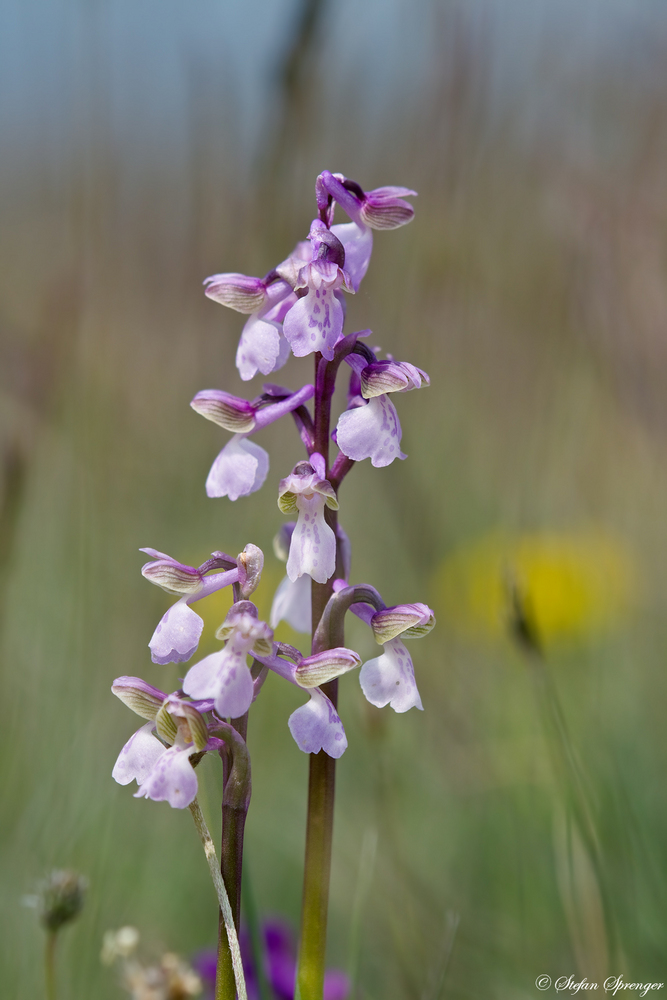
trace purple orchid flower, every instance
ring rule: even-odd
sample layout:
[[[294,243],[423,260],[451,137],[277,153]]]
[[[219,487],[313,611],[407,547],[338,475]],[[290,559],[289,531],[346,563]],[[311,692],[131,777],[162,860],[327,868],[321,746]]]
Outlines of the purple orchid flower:
[[[304,658],[293,648],[290,653],[296,657],[298,663],[294,664],[277,655],[255,657],[263,664],[291,683],[309,692],[310,700],[294,711],[288,720],[288,727],[299,749],[306,753],[317,753],[322,750],[333,758],[341,757],[348,745],[342,722],[329,698],[315,684],[323,683],[327,680],[340,675],[360,664],[361,659],[354,651],[341,648]]]
[[[324,479],[323,459],[315,452],[308,462],[298,463],[291,474],[280,482],[278,504],[283,513],[298,512],[298,518],[292,534],[287,565],[287,574],[292,583],[306,573],[318,583],[325,583],[335,572],[336,542],[334,533],[324,518],[324,508],[339,509],[336,494],[328,480]]]
[[[296,291],[305,287],[307,293],[298,299],[286,315],[283,326],[284,334],[296,357],[302,357],[318,351],[328,360],[333,360],[334,348],[342,333],[344,317],[344,304],[336,294],[341,288],[353,294],[355,290],[350,274],[344,269],[345,259],[345,250],[341,241],[319,220],[314,220],[308,238],[312,243],[312,260],[299,269],[295,286]]]
[[[417,192],[401,187],[385,187],[366,192],[356,183],[339,174],[324,171],[318,178],[316,184],[316,196],[321,218],[343,245],[345,252],[345,265],[356,293],[368,268],[373,248],[372,229],[391,229],[406,224],[414,217],[414,208],[403,199],[408,196],[415,196]],[[336,202],[346,213],[353,222],[343,224],[331,225]]]
[[[265,375],[277,370],[284,365],[290,353],[289,346],[283,335],[282,326],[284,318],[297,300],[294,286],[298,268],[311,259],[311,247],[303,240],[297,246],[291,255],[263,279],[233,273],[217,274],[205,279],[206,295],[219,303],[245,313],[251,313],[243,329],[237,351],[236,364],[242,379],[246,381],[254,377],[258,371]]]
[[[296,968],[296,950],[292,930],[285,921],[275,919],[265,921],[262,927],[264,972],[276,1000],[294,1000]],[[241,951],[248,995],[248,1000],[259,1000],[258,976],[253,959],[249,934],[243,927],[240,936]],[[341,970],[328,970],[325,974],[323,1000],[347,1000],[350,988],[348,977]],[[200,953],[193,961],[193,965],[209,990],[208,996],[213,997],[218,957],[214,949]]]
[[[306,572],[294,582],[286,575],[276,589],[270,615],[270,626],[275,629],[281,620],[285,620],[295,631],[311,635],[312,629],[312,579]],[[277,558],[284,562],[288,559],[291,540],[296,522],[286,522],[273,540],[274,550]],[[336,535],[340,548],[345,579],[349,579],[351,560],[351,543],[341,524],[336,524]]]
[[[370,457],[373,467],[385,467],[398,458],[402,460],[407,457],[400,449],[402,432],[397,412],[388,396],[389,392],[404,392],[431,384],[428,375],[420,369],[406,362],[397,362],[392,359],[368,362],[362,355],[353,352],[345,360],[353,371],[348,409],[343,412],[339,418],[335,434],[336,443],[345,456],[358,462]]]
[[[336,443],[345,456],[355,461],[361,461],[370,457],[373,467],[384,467],[390,464],[397,458],[403,460],[407,457],[400,449],[402,431],[396,409],[386,395],[378,395],[365,402],[358,396],[355,404],[340,415],[335,434]]]
[[[196,395],[190,404],[195,411],[222,427],[236,432],[215,459],[206,482],[206,492],[209,497],[229,497],[232,501],[259,490],[267,477],[269,466],[269,457],[267,452],[253,441],[248,440],[248,435],[261,429],[307,402],[314,395],[314,387],[309,383],[294,393],[282,389],[283,396],[273,401],[280,387],[264,386],[271,390],[252,403],[219,390],[203,390]]]
[[[383,654],[364,662],[360,672],[360,684],[365,697],[370,703],[379,708],[389,705],[398,713],[403,713],[413,707],[424,710],[416,683],[413,664],[409,653],[400,636],[414,638],[424,636],[436,625],[433,611],[425,604],[409,604],[390,607],[378,611],[367,604],[358,603],[351,606],[351,610],[371,627],[377,642],[383,646]],[[345,581],[335,580],[334,591],[339,591],[346,586]]]
[[[213,553],[212,557],[197,568],[180,563],[171,557],[152,548],[145,548],[140,550],[153,557],[153,561],[142,566],[142,574],[149,580],[171,593],[181,594],[180,599],[163,615],[149,643],[152,661],[162,665],[172,662],[185,662],[193,655],[197,648],[204,624],[203,619],[191,609],[190,604],[240,580],[238,566],[220,573],[204,576],[209,571],[229,564],[229,558],[220,553]]]
[[[183,681],[183,691],[194,699],[212,699],[215,710],[221,718],[238,718],[247,712],[255,697],[253,678],[246,659],[249,653],[271,655],[273,632],[265,622],[259,620],[255,606],[250,601],[240,601],[232,606],[223,624],[215,635],[219,638],[227,640],[223,649],[210,655],[191,667]]]
[[[221,740],[209,739],[205,721],[195,705],[185,701],[177,694],[167,695],[138,678],[132,677],[120,677],[113,683],[112,692],[142,717],[149,717],[149,721],[131,736],[122,749],[112,772],[112,777],[120,784],[125,785],[136,779],[139,788],[134,797],[143,797],[158,801],[166,800],[174,808],[185,808],[193,801],[197,793],[197,778],[190,761],[192,754],[221,746]],[[152,734],[156,728],[163,742]]]

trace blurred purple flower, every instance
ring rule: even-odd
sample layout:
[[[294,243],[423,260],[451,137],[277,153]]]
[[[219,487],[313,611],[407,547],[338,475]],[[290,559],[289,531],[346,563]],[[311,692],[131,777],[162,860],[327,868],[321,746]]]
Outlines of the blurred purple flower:
[[[264,922],[263,929],[264,952],[263,957],[265,974],[275,1000],[294,1000],[296,969],[296,949],[292,930],[285,921],[276,919]],[[240,942],[248,995],[248,1000],[259,1000],[257,973],[253,960],[249,934],[246,929],[241,929]],[[205,984],[208,998],[213,998],[217,962],[215,950],[206,950],[194,958],[193,965]],[[330,970],[325,973],[323,1000],[347,1000],[350,989],[348,977],[341,970]]]

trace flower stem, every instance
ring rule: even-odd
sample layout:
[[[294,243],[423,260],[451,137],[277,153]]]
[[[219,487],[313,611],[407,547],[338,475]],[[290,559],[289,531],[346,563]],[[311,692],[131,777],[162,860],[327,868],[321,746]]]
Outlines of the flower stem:
[[[56,1000],[55,954],[57,935],[57,931],[49,930],[46,935],[44,959],[45,977],[45,991],[47,1000]]]
[[[297,997],[301,1000],[322,1000],[325,966],[327,921],[335,791],[335,760],[321,751],[310,755],[307,828],[300,946],[297,976]],[[338,683],[334,681],[324,687],[329,698],[333,701],[331,688]]]
[[[233,979],[231,983],[225,983],[225,992],[219,992],[219,986],[216,982],[216,1000],[234,1000],[238,993],[238,1000],[247,1000],[247,995],[239,943],[229,899],[221,873],[214,845],[196,797],[189,807],[202,843],[213,882],[218,898],[230,951],[233,971]]]
[[[248,713],[228,723],[220,723],[216,733],[225,740],[226,746],[221,752],[223,763],[224,786],[222,804],[221,875],[228,894],[233,920],[238,935],[240,926],[244,831],[251,791],[250,761],[245,740],[247,732]],[[222,911],[219,916],[216,985],[215,1000],[224,1000],[229,996],[234,996],[234,977],[233,958]]]

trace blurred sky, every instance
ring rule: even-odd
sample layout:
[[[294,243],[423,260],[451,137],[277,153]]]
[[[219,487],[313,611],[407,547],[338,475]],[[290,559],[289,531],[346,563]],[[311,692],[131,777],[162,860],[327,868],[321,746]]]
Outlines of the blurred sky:
[[[236,121],[238,139],[246,156],[254,156],[272,112],[271,90],[301,7],[295,0],[199,0],[195,5],[177,0],[5,0],[0,6],[0,129],[5,157],[19,162],[47,137],[50,157],[70,153],[90,115],[103,111],[116,140],[185,149],[190,118],[187,78],[198,71],[216,82],[221,102]],[[639,82],[659,39],[667,33],[667,7],[659,0],[500,0],[420,0],[416,3],[403,0],[342,0],[327,6],[323,26],[326,38],[320,70],[333,87],[344,77],[355,84],[355,99],[375,112],[390,112],[393,103],[419,96],[437,60],[440,34],[433,27],[439,16],[454,10],[493,40],[492,57],[486,69],[498,114],[524,92],[523,125],[551,128],[579,120],[585,107],[567,100],[566,87],[574,77],[593,73],[601,61],[615,64],[619,72]],[[536,72],[548,86],[533,90]]]

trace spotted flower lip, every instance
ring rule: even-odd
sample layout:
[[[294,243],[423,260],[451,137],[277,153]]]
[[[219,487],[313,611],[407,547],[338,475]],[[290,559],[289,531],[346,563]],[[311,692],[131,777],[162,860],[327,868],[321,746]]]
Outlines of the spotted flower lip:
[[[302,265],[297,272],[294,286],[296,290],[305,289],[305,294],[300,297],[285,316],[283,327],[284,334],[295,356],[303,357],[319,350],[328,361],[333,359],[335,346],[342,333],[344,318],[344,305],[339,294],[342,289],[353,294],[356,290],[351,277],[344,267],[346,253],[343,243],[318,219],[312,223],[308,239],[312,242],[312,260]]]
[[[298,512],[298,518],[290,542],[289,556],[287,562],[287,574],[292,583],[305,573],[319,583],[325,583],[335,572],[336,542],[334,532],[324,519],[324,508],[338,509],[338,501],[332,486],[321,474],[323,468],[318,472],[310,462],[297,463],[291,475],[280,481],[278,504],[283,513]],[[312,456],[312,460],[319,467],[319,456]]]
[[[408,457],[399,449],[402,433],[400,422],[395,407],[386,394],[371,397],[366,404],[359,400],[361,405],[353,406],[342,413],[339,418],[336,430],[336,441],[340,450],[349,458],[355,461],[361,461],[370,457],[373,467],[384,467],[390,464],[397,458],[402,460]]]

